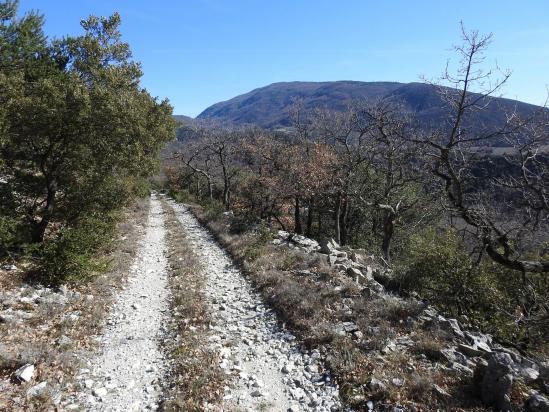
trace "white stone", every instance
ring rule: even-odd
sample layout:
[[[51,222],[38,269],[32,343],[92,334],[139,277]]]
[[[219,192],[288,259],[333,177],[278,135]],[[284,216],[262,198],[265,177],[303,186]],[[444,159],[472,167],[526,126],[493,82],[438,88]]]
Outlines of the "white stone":
[[[32,387],[27,390],[26,395],[29,398],[31,398],[42,395],[46,390],[47,384],[48,383],[44,381]]]
[[[28,364],[25,365],[16,370],[14,374],[17,379],[22,382],[29,382],[33,378],[35,371],[35,369],[34,365]]]
[[[97,388],[92,391],[92,394],[97,397],[101,397],[105,396],[108,392],[108,390],[104,387],[99,387],[101,388]]]

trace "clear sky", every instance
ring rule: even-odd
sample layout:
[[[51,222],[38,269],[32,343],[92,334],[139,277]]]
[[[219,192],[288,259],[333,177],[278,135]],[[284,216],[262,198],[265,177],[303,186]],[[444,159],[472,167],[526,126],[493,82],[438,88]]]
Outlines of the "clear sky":
[[[38,9],[46,15],[46,34],[56,36],[80,33],[79,20],[91,14],[108,15],[115,11],[121,13],[123,38],[131,45],[135,59],[141,61],[144,71],[143,85],[155,96],[169,98],[175,108],[174,113],[195,116],[211,104],[274,82],[299,80],[308,81],[351,80],[417,82],[421,74],[431,79],[439,76],[448,58],[452,58],[451,46],[459,42],[459,21],[463,20],[467,27],[495,35],[488,57],[490,61],[514,72],[504,96],[536,104],[544,103],[549,83],[549,0],[338,0],[70,0],[20,0],[21,10]]]

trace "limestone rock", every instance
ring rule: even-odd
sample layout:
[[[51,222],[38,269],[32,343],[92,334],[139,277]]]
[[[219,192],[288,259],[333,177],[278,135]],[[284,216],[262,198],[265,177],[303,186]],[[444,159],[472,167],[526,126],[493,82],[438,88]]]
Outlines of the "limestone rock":
[[[14,373],[14,377],[20,382],[27,382],[31,381],[34,376],[35,370],[35,369],[34,365],[28,364],[27,364],[17,369]]]
[[[491,347],[492,342],[492,338],[490,335],[484,334],[478,332],[474,332],[466,331],[465,335],[471,344],[474,348],[488,353],[492,352]]]
[[[544,361],[539,364],[539,377],[544,380],[549,381],[549,361]]]
[[[445,319],[438,323],[440,323],[440,325],[443,329],[453,333],[455,335],[462,338],[465,336],[461,329],[459,324],[457,320],[455,319]]]
[[[32,387],[27,390],[26,395],[29,398],[40,396],[46,392],[47,388],[47,382],[44,381]]]
[[[358,281],[358,280],[362,280],[363,276],[364,277],[363,273],[359,270],[355,268],[351,267],[350,267],[348,268],[347,268],[346,272],[348,276]]]
[[[347,333],[353,333],[359,330],[357,325],[353,322],[342,322],[338,324],[334,327],[335,334],[336,333],[340,335],[344,335]]]
[[[97,397],[101,397],[105,396],[108,392],[106,388],[104,387],[101,387],[97,388],[92,391],[93,395]]]
[[[445,390],[439,386],[435,384],[433,384],[433,391],[439,398],[444,399],[450,399],[451,397],[451,395]]]
[[[484,356],[485,352],[474,347],[469,345],[459,343],[457,347],[461,352],[469,356],[475,357],[479,356]]]
[[[484,403],[489,406],[492,406],[498,410],[506,411],[511,409],[510,400],[510,393],[513,382],[512,368],[513,360],[509,354],[501,352],[496,352],[490,357],[481,385],[481,396]]]
[[[60,293],[49,293],[51,294],[44,295],[37,300],[37,303],[44,305],[50,304],[51,305],[66,305],[68,301],[67,297],[64,295]]]
[[[339,249],[339,246],[337,242],[333,239],[327,239],[325,238],[320,240],[319,244],[321,253],[324,253],[329,255],[335,252]]]
[[[378,294],[380,294],[384,292],[384,287],[378,282],[374,280],[368,280],[367,285],[366,285],[368,290],[369,289],[373,295]]]
[[[526,403],[526,408],[525,408],[527,412],[549,412],[549,399],[541,395],[537,394],[531,396]]]
[[[286,374],[287,374],[291,373],[294,368],[294,365],[291,363],[287,363],[282,367],[281,371]]]
[[[369,381],[367,385],[370,390],[375,391],[381,391],[386,389],[386,385],[380,380],[374,377],[372,377]]]

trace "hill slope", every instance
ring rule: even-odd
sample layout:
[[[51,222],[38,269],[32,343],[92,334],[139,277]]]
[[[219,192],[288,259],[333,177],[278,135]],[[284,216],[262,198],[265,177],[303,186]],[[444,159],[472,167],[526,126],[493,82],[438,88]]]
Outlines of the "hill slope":
[[[352,101],[372,102],[381,99],[389,99],[398,103],[407,111],[414,113],[425,126],[436,126],[444,124],[448,106],[439,96],[434,86],[420,83],[376,82],[336,81],[334,82],[297,82],[275,83],[211,106],[202,112],[196,119],[213,119],[236,124],[253,124],[267,128],[290,125],[288,111],[295,99],[301,99],[306,110],[319,107],[335,110],[344,110]],[[513,100],[500,98],[491,98],[488,107],[472,121],[487,126],[496,124],[504,118],[502,112],[516,110],[523,114],[533,111],[537,106]]]

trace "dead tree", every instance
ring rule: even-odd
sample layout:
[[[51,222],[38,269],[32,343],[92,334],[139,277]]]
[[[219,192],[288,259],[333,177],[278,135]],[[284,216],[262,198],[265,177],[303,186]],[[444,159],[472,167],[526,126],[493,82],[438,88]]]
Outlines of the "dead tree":
[[[494,261],[506,267],[523,273],[530,272],[549,273],[549,262],[538,259],[526,258],[528,240],[537,234],[546,237],[548,215],[547,200],[547,154],[541,151],[548,143],[547,111],[544,109],[521,118],[517,113],[506,113],[505,120],[497,127],[487,127],[474,122],[479,112],[497,103],[492,97],[499,92],[510,76],[509,71],[501,72],[500,79],[494,79],[492,71],[483,71],[484,53],[491,40],[491,35],[481,36],[476,31],[468,32],[462,28],[463,44],[455,49],[460,58],[459,66],[454,76],[447,67],[442,79],[446,87],[437,84],[439,93],[450,106],[449,127],[445,130],[434,131],[424,138],[413,140],[429,149],[432,172],[439,180],[451,214],[458,216],[479,242],[482,250]],[[503,141],[514,142],[505,158],[506,167],[493,168],[498,157],[486,153],[481,148]]]

